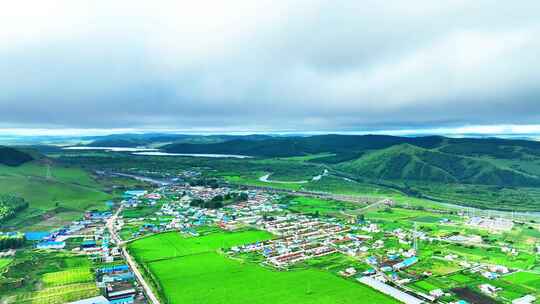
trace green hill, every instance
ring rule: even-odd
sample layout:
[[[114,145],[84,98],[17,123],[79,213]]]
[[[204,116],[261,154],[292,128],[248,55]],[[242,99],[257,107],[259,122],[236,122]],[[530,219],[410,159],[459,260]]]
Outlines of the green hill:
[[[321,136],[297,137],[271,138],[260,140],[237,139],[224,142],[207,144],[200,144],[180,143],[168,145],[162,148],[168,152],[175,153],[201,153],[234,154],[265,157],[281,157],[298,156],[321,153],[329,153],[336,154],[340,160],[351,159],[366,151],[386,148],[392,146],[406,143],[420,147],[434,147],[438,146],[443,142],[444,138],[435,136],[410,138],[379,135],[350,136],[346,135],[319,135]],[[319,161],[325,161],[325,159],[319,159]]]
[[[130,139],[105,139],[101,140],[97,140],[90,143],[85,146],[92,147],[137,147],[145,144],[144,142]]]
[[[427,149],[407,144],[402,144],[368,153],[357,159],[338,164],[336,168],[355,175],[373,179],[386,180],[423,181],[450,183],[462,183],[507,186],[540,186],[540,177],[517,171],[503,166],[497,165],[487,160],[450,154],[436,150]]]
[[[30,161],[32,161],[34,158],[30,155],[29,154],[13,148],[2,146],[0,146],[0,164],[1,164],[9,166],[18,166]]]
[[[59,226],[81,217],[85,210],[105,208],[105,201],[110,199],[111,195],[103,191],[103,186],[96,181],[85,171],[78,168],[73,168],[52,164],[50,168],[50,178],[47,177],[47,166],[35,160],[19,166],[10,166],[0,165],[0,196],[4,195],[20,197],[29,203],[27,208],[17,213],[16,217],[6,221],[0,221],[0,228],[5,229],[18,229],[22,227],[36,229],[46,229]]]
[[[226,141],[242,139],[249,141],[256,141],[269,139],[271,137],[267,135],[194,135],[178,134],[169,134],[152,133],[148,134],[118,134],[105,136],[89,137],[83,139],[92,141],[85,146],[92,147],[128,147],[151,146],[159,146],[174,143],[205,144],[221,143]]]
[[[415,137],[400,137],[380,135],[321,135],[306,137],[276,137],[260,140],[237,139],[224,142],[207,144],[176,143],[162,147],[168,152],[192,153],[239,154],[266,158],[300,156],[328,153],[328,156],[311,159],[307,162],[322,164],[355,176],[370,179],[400,181],[422,181],[444,183],[459,183],[504,186],[509,187],[540,187],[540,142],[521,140],[512,140],[493,138],[447,138],[439,136]]]

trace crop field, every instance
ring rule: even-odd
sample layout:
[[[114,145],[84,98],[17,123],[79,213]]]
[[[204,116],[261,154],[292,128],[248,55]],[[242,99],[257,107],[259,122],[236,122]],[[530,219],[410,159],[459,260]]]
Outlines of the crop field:
[[[498,280],[489,280],[481,276],[469,273],[456,273],[449,276],[433,276],[413,283],[408,286],[425,293],[427,293],[432,290],[437,289],[449,290],[455,288],[468,288],[475,290],[478,285],[486,283],[502,289],[497,294],[498,298],[507,302],[511,301],[529,294],[540,296],[540,275],[534,273],[524,272],[518,272],[506,276]]]
[[[122,212],[122,217],[127,218],[141,218],[154,215],[156,211],[160,211],[161,205],[156,204],[156,206],[142,206],[134,208],[124,209]]]
[[[90,283],[86,283],[65,285],[56,287],[45,288],[36,292],[31,294],[27,294],[17,297],[17,303],[28,304],[62,304],[67,302],[74,301],[99,295],[99,291],[94,282]]]
[[[289,200],[287,209],[294,212],[309,214],[313,214],[318,213],[324,215],[336,214],[342,211],[352,210],[356,209],[360,207],[360,205],[351,203],[332,200],[328,200],[308,197],[293,197]]]
[[[399,221],[404,223],[408,222],[412,223],[413,220],[425,218],[429,214],[424,211],[416,210],[412,210],[396,208],[390,209],[374,210],[365,213],[365,217],[370,220],[385,222]]]
[[[0,272],[9,265],[12,261],[12,259],[6,258],[0,258]]]
[[[307,260],[293,267],[301,269],[313,268],[328,271],[336,274],[340,271],[349,267],[353,267],[359,272],[367,270],[372,267],[364,263],[355,258],[338,253],[332,254]]]
[[[245,231],[236,233],[219,232],[196,238],[184,238],[176,233],[166,233],[145,238],[130,244],[129,248],[138,261],[142,261],[154,280],[166,303],[245,303],[246,299],[250,299],[250,303],[311,303],[315,304],[338,303],[357,303],[369,297],[376,303],[397,303],[392,299],[359,283],[341,278],[323,269],[326,259],[320,259],[318,267],[298,269],[286,272],[274,271],[244,260],[232,259],[215,250],[218,248],[253,242],[271,237],[268,233],[257,231]]]
[[[73,268],[66,270],[55,272],[47,273],[42,276],[42,280],[45,286],[51,287],[71,284],[78,283],[90,282],[94,280],[94,278],[88,267],[80,267],[78,268]]]
[[[343,279],[324,271],[312,269],[284,272],[280,272],[267,269],[255,264],[245,263],[230,259],[213,252],[208,252],[179,258],[150,263],[149,269],[159,280],[167,300],[171,303],[245,303],[247,298],[252,303],[338,303],[358,303],[368,298],[375,303],[396,303],[395,301],[359,283]]]
[[[3,282],[22,282],[17,284],[17,288],[10,288],[11,285],[0,285],[0,303],[9,299],[8,303],[28,303],[59,304],[94,296],[99,294],[99,290],[95,284],[89,260],[86,256],[76,256],[64,253],[40,252],[18,252],[11,262],[10,267],[0,273]]]
[[[520,286],[529,289],[530,292],[534,292],[536,295],[540,296],[540,274],[536,273],[528,272],[517,272],[504,277],[503,280],[514,286]]]
[[[502,265],[513,268],[527,269],[536,263],[536,258],[534,255],[527,253],[522,253],[517,256],[509,256],[508,254],[504,253],[498,248],[472,248],[465,246],[449,245],[443,247],[443,251],[457,254],[468,258],[469,260],[492,264]]]
[[[423,259],[418,263],[409,268],[407,271],[408,272],[422,273],[427,271],[432,273],[435,275],[446,275],[457,271],[461,269],[459,266],[452,262],[441,259],[435,258],[426,258],[428,259]]]
[[[249,230],[240,232],[229,232],[213,233],[200,237],[185,237],[177,232],[170,232],[151,236],[135,241],[129,245],[129,250],[137,257],[141,258],[145,261],[175,257],[194,254],[216,250],[220,248],[227,248],[238,245],[252,243],[261,240],[272,239],[272,235],[266,232],[257,230]]]
[[[448,276],[434,276],[412,283],[410,286],[423,292],[427,293],[432,290],[437,289],[441,289],[445,290],[453,288],[466,286],[475,284],[484,280],[476,276],[470,274],[460,273],[456,273]]]

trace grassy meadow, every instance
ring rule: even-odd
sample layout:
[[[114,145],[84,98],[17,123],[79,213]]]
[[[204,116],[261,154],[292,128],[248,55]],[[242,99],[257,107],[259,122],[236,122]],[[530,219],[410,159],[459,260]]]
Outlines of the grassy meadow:
[[[79,218],[84,211],[90,209],[103,209],[105,206],[104,202],[111,198],[111,195],[102,191],[102,186],[98,183],[85,171],[81,169],[56,166],[51,166],[51,177],[46,179],[46,166],[33,162],[17,167],[0,166],[0,194],[10,194],[20,196],[29,202],[29,207],[21,212],[13,219],[1,224],[4,228],[15,228],[23,226],[27,229],[46,229],[50,227],[56,227],[72,220]]]
[[[315,304],[338,303],[358,303],[370,297],[376,304],[397,303],[396,301],[359,283],[341,278],[329,271],[322,269],[325,261],[313,261],[313,267],[305,267],[286,272],[271,270],[246,260],[227,257],[217,249],[272,238],[270,234],[260,231],[249,230],[235,233],[225,232],[216,232],[197,238],[187,238],[175,233],[165,233],[144,238],[131,243],[128,248],[145,270],[154,283],[165,303],[225,303],[230,304],[245,303],[248,298],[250,303],[310,303]]]
[[[333,215],[339,215],[340,212],[345,211],[354,210],[360,207],[358,204],[351,203],[339,201],[322,199],[309,197],[291,197],[286,204],[287,204],[287,209],[292,212],[308,214]]]

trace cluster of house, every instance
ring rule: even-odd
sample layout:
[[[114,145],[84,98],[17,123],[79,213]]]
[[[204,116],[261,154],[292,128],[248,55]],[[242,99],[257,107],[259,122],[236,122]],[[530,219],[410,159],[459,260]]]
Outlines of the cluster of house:
[[[253,252],[263,255],[266,263],[277,268],[285,268],[291,265],[308,259],[338,252],[352,256],[365,256],[365,262],[373,267],[357,277],[359,281],[407,303],[420,303],[437,299],[445,294],[441,289],[432,290],[426,295],[417,295],[399,287],[406,283],[397,273],[419,262],[413,241],[417,239],[426,241],[443,240],[436,238],[431,238],[423,232],[400,229],[384,232],[384,237],[396,237],[399,244],[410,245],[411,249],[383,250],[385,246],[384,239],[374,239],[375,234],[380,235],[381,229],[377,224],[368,222],[356,222],[344,224],[332,219],[322,219],[293,214],[283,214],[282,206],[275,204],[273,195],[263,191],[248,191],[248,200],[218,209],[209,209],[196,206],[190,206],[190,202],[195,199],[210,200],[219,195],[224,196],[232,191],[226,188],[192,187],[188,185],[163,187],[151,193],[139,193],[130,197],[131,201],[139,205],[142,200],[149,201],[160,199],[164,194],[169,199],[156,214],[157,217],[163,216],[171,220],[163,223],[148,225],[142,228],[157,232],[165,230],[178,230],[197,236],[196,226],[215,225],[225,230],[233,230],[247,226],[259,228],[278,236],[276,239],[230,248],[230,254]],[[510,271],[502,266],[489,266],[461,261],[460,265],[465,268],[470,268],[486,278],[495,279]],[[472,218],[468,224],[499,231],[512,228],[512,223],[504,220],[484,218]],[[443,241],[461,243],[479,243],[483,240],[478,236],[452,235]],[[357,276],[357,269],[350,267],[339,272],[346,277]],[[500,249],[515,256],[518,252],[510,247],[503,247]],[[490,289],[490,283],[478,289],[496,293],[496,289]],[[458,257],[454,255],[446,255],[445,259],[453,262]],[[377,251],[376,255],[369,255],[369,251]]]
[[[133,274],[124,261],[120,248],[110,242],[110,237],[105,227],[106,222],[113,214],[109,211],[90,211],[85,213],[84,218],[59,229],[49,232],[25,232],[25,238],[30,241],[34,241],[37,249],[51,250],[70,249],[74,252],[87,255],[89,259],[101,266],[96,269],[96,283],[103,291],[104,295],[73,302],[75,304],[120,304],[143,303],[144,299],[143,293],[138,286]],[[66,243],[71,245],[66,249]]]
[[[128,265],[122,264],[118,264],[116,265],[107,266],[96,269],[96,273],[97,285],[104,290],[104,296],[110,303],[119,304],[130,304],[135,302],[136,298],[142,298],[142,292],[137,284],[134,274],[131,271]]]
[[[497,232],[510,231],[514,224],[512,220],[499,217],[494,218],[474,216],[470,218],[467,224],[475,228],[490,230],[490,231]]]
[[[101,212],[93,211],[95,212],[87,212],[83,220],[74,221],[70,224],[55,230],[51,232],[47,231],[33,231],[25,233],[25,239],[29,241],[34,241],[36,249],[51,250],[55,250],[64,249],[66,246],[66,240],[71,238],[84,237],[86,242],[88,238],[95,238],[92,231],[98,227],[102,227],[104,222],[112,215],[109,211]]]
[[[501,287],[497,287],[492,285],[488,283],[484,283],[479,285],[478,288],[481,292],[491,297],[497,297],[498,292],[502,291],[503,290]],[[532,295],[525,295],[525,296],[512,300],[512,304],[531,304],[536,302],[536,297]]]
[[[179,230],[191,234],[196,234],[195,227],[204,225],[215,224],[225,230],[234,230],[244,226],[253,224],[262,218],[262,214],[281,210],[278,206],[272,203],[272,195],[259,191],[247,191],[248,200],[230,205],[220,209],[209,209],[197,206],[191,206],[190,203],[192,199],[201,199],[206,200],[212,197],[229,193],[227,188],[218,188],[214,189],[210,188],[185,186],[181,187],[175,186],[173,190],[185,194],[177,200],[163,204],[159,212],[155,212],[157,216],[170,216],[172,219],[162,228]]]
[[[231,253],[250,252],[258,252],[265,256],[267,264],[280,268],[302,261],[312,258],[326,255],[337,252],[339,245],[353,240],[357,240],[354,235],[346,233],[351,229],[349,227],[333,222],[329,222],[300,215],[294,215],[290,214],[269,219],[260,218],[254,223],[260,228],[280,237],[275,239],[231,248]]]
[[[161,195],[158,193],[152,193],[148,194],[148,191],[144,190],[129,190],[124,192],[123,197],[124,198],[121,203],[124,207],[131,208],[135,208],[141,206],[146,202],[149,205],[155,205],[157,200],[161,198]]]

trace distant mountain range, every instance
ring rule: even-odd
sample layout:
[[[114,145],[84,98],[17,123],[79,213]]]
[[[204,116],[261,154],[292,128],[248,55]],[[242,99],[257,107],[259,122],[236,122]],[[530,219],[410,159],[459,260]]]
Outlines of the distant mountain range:
[[[120,134],[79,138],[88,147],[154,147],[170,153],[190,153],[233,154],[267,158],[300,156],[326,153],[326,155],[309,160],[335,169],[350,175],[373,180],[421,181],[478,184],[505,186],[536,187],[540,186],[540,142],[527,140],[492,138],[450,138],[439,136],[411,137],[402,137],[382,135],[327,135],[303,136],[239,135],[200,135],[152,133],[148,134]],[[2,163],[16,164],[29,158],[12,151],[6,151]],[[60,148],[48,145],[35,145],[32,147],[43,153],[52,152]]]
[[[272,138],[271,136],[265,135],[247,135],[243,136],[239,135],[197,135],[175,134],[168,134],[152,133],[150,134],[123,134],[94,137],[87,137],[83,139],[92,141],[85,146],[94,147],[131,147],[154,146],[159,146],[174,143],[208,144],[213,143],[218,143],[242,138],[251,141],[258,141]]]
[[[416,137],[401,137],[378,135],[349,136],[345,135],[323,135],[307,137],[270,138],[260,140],[236,139],[211,144],[174,143],[161,148],[169,153],[198,153],[235,154],[262,157],[283,157],[298,156],[330,152],[330,156],[312,159],[311,162],[322,163],[353,175],[371,179],[388,180],[426,181],[452,183],[464,183],[509,186],[540,186],[540,142],[521,140],[512,140],[493,138],[449,138],[438,136]]]

